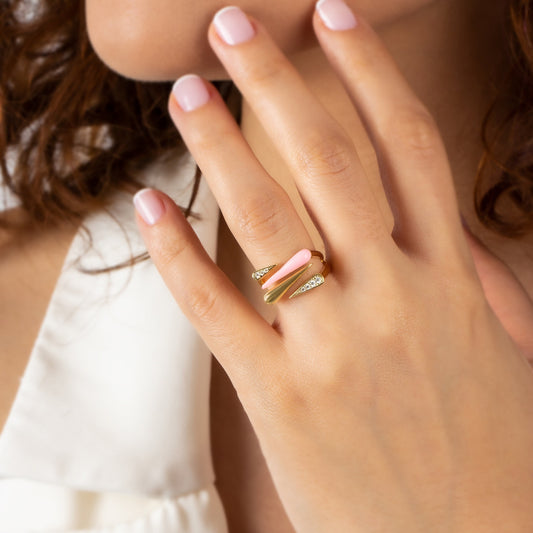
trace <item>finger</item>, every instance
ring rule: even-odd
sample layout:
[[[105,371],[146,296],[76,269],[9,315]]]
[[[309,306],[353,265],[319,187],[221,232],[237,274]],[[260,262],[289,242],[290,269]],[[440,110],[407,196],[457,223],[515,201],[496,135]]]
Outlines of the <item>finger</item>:
[[[533,334],[531,327],[533,320],[533,302],[525,289],[509,267],[489,250],[465,225],[464,230],[485,295],[492,309],[504,327],[527,359],[533,362]]]
[[[376,150],[384,184],[395,218],[394,238],[402,247],[423,254],[449,257],[450,252],[460,249],[465,250],[455,193],[447,156],[441,137],[433,119],[413,92],[380,39],[365,21],[355,16],[342,0],[322,0],[317,5],[313,20],[315,31],[324,52],[342,80],[366,127]]]
[[[134,202],[138,213],[137,220],[141,234],[152,258],[163,279],[180,307],[209,348],[227,372],[238,390],[246,387],[246,383],[258,378],[273,359],[273,354],[280,353],[281,343],[279,336],[255,310],[210,258],[191,227],[177,206],[169,197],[158,191],[144,189],[135,195]]]
[[[209,30],[209,43],[258,117],[292,172],[305,205],[321,234],[328,249],[339,252],[341,256],[335,260],[337,265],[345,254],[347,241],[355,243],[359,256],[378,247],[385,241],[393,244],[378,205],[363,171],[355,149],[347,134],[332,118],[312,94],[296,71],[258,22],[250,19],[238,8],[232,7],[218,11]]]
[[[302,248],[313,248],[313,242],[287,194],[281,186],[267,174],[244,139],[240,130],[217,91],[212,85],[198,77],[189,75],[181,78],[175,83],[169,103],[169,112],[185,143],[203,172],[227,222],[228,226],[248,258],[257,269],[286,260]]]

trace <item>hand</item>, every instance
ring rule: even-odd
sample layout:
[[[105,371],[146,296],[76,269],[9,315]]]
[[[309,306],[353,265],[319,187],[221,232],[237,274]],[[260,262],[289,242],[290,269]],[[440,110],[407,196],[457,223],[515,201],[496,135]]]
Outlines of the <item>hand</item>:
[[[488,305],[461,227],[448,161],[435,123],[401,76],[382,43],[364,20],[344,31],[328,30],[316,12],[312,23],[320,43],[353,100],[374,144],[396,223],[390,235],[363,172],[356,151],[344,132],[317,102],[258,21],[251,21],[256,31],[241,32],[247,39],[239,44],[227,45],[211,25],[208,41],[282,153],[324,241],[331,272],[324,285],[292,300],[280,300],[275,325],[267,324],[210,259],[172,199],[156,191],[142,191],[136,199],[139,226],[152,257],[172,293],[230,377],[251,420],[285,509],[298,532],[350,532],[375,533],[533,531],[533,423],[533,377],[529,365]],[[300,249],[314,245],[286,194],[259,164],[212,85],[189,77],[179,88],[178,102],[172,96],[168,107],[175,123],[205,175],[232,232],[256,268],[285,260]]]

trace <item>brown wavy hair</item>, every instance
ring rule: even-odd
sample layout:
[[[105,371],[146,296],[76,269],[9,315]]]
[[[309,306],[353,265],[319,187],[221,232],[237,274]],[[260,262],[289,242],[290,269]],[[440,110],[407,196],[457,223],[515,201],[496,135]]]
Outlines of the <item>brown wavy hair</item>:
[[[479,219],[485,226],[502,235],[512,237],[518,237],[530,232],[533,227],[533,0],[511,0],[508,20],[509,48],[509,69],[501,86],[500,91],[487,113],[482,125],[482,138],[485,151],[479,165],[474,194],[475,209]]]
[[[121,77],[106,67],[92,50],[87,35],[83,0],[38,0],[38,13],[30,17],[31,0],[0,0],[0,167],[5,183],[19,199],[30,220],[40,224],[79,220],[90,210],[103,205],[109,192],[119,187],[137,190],[141,185],[135,181],[135,172],[156,159],[185,148],[167,113],[167,99],[172,84],[137,82]],[[482,133],[486,151],[480,165],[474,195],[477,214],[484,225],[503,235],[518,236],[530,231],[533,223],[533,0],[509,0],[509,73],[500,97],[487,112]],[[507,111],[490,139],[487,132],[503,104]],[[230,82],[217,86],[227,97],[232,91]],[[9,169],[8,156],[16,148],[15,164]],[[194,194],[185,213],[190,215]],[[234,106],[238,108],[238,98],[234,98]],[[201,175],[197,170],[196,183]]]
[[[30,224],[78,223],[90,210],[104,206],[109,193],[118,188],[135,191],[143,186],[136,181],[136,173],[155,160],[185,152],[185,147],[167,112],[167,102],[172,82],[144,83],[127,79],[110,70],[97,56],[91,47],[86,29],[84,0],[0,0],[0,169],[4,182],[20,201]],[[239,95],[231,81],[214,83],[237,115]],[[197,167],[189,205],[182,208],[186,216],[194,216],[192,209],[201,173]],[[0,225],[9,225],[5,219],[0,219]]]

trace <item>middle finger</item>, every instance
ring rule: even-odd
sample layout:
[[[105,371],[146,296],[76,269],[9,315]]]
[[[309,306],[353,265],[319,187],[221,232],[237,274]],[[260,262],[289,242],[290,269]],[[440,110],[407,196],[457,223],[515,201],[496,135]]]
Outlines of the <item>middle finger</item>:
[[[291,170],[297,186],[308,211],[321,233],[329,254],[345,250],[347,243],[354,242],[360,255],[366,251],[384,251],[384,243],[393,244],[391,236],[350,138],[340,125],[333,119],[307,87],[296,70],[257,21],[250,19],[238,7],[228,7],[219,11],[215,16],[208,35],[211,46],[257,116]]]

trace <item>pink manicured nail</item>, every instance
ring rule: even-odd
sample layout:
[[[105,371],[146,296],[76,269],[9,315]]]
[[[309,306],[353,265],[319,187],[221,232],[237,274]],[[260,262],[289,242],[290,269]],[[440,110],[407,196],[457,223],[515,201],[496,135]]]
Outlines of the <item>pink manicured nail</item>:
[[[194,74],[188,74],[178,79],[175,83],[172,90],[174,97],[183,111],[187,112],[192,111],[206,104],[210,100],[210,95],[204,81],[198,76]]]
[[[316,5],[316,9],[322,20],[329,29],[339,31],[352,29],[356,27],[357,21],[353,13],[343,0],[319,0]]]
[[[230,6],[224,8],[217,12],[213,20],[216,31],[223,41],[230,45],[236,45],[250,40],[255,34],[255,30],[245,14],[241,9],[235,6]]]
[[[148,188],[140,190],[136,193],[133,199],[136,210],[146,223],[151,226],[157,222],[165,212],[165,206],[154,190]]]
[[[275,283],[279,280],[301,267],[308,263],[311,259],[312,255],[310,250],[304,249],[297,253],[282,266],[280,270],[276,273],[262,285],[262,289],[268,289]]]

